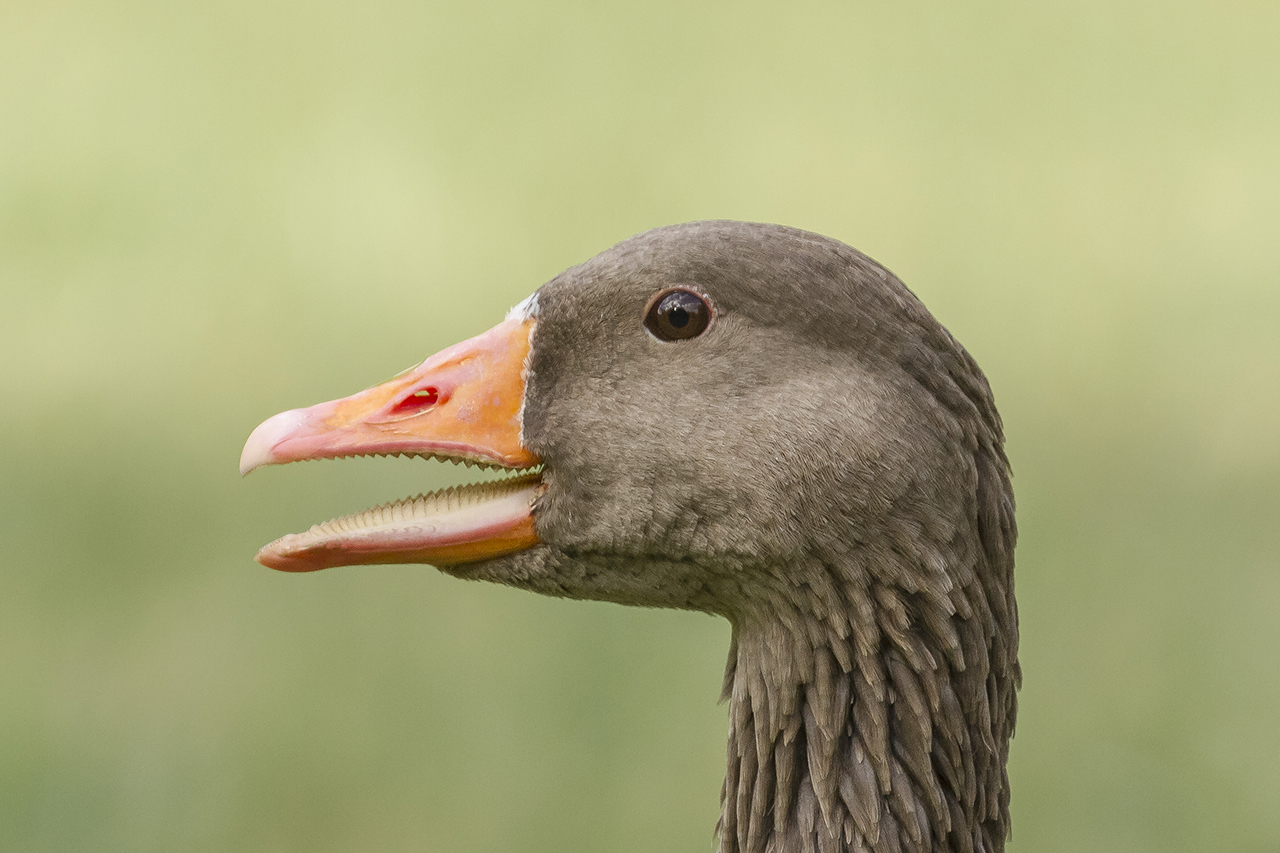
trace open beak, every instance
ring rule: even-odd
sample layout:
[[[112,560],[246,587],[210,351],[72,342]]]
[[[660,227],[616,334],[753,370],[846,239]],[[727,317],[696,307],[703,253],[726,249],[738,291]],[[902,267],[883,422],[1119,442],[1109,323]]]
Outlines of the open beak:
[[[359,455],[418,455],[516,470],[533,468],[541,462],[521,442],[521,420],[525,389],[525,366],[535,319],[509,319],[481,335],[448,348],[389,381],[349,397],[275,415],[258,426],[246,442],[239,465],[242,475],[268,464]],[[286,571],[308,571],[342,565],[390,563],[426,563],[440,566],[471,562],[508,554],[537,544],[531,505],[542,490],[540,474],[533,473],[495,482],[462,486],[401,501],[320,524],[303,533],[288,535],[262,548],[255,558],[265,566]]]

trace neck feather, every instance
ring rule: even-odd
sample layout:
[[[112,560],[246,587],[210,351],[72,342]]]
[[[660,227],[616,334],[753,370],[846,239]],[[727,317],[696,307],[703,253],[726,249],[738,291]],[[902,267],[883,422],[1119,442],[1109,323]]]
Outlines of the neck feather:
[[[728,762],[719,827],[720,853],[827,853],[899,851],[1002,851],[1009,824],[1006,764],[1015,711],[1015,691],[1020,678],[1016,662],[1016,616],[1007,606],[1012,602],[961,571],[959,582],[909,591],[877,581],[838,584],[839,570],[813,566],[788,570],[787,577],[804,577],[772,599],[767,617],[742,616],[734,620],[734,639],[726,672],[725,697],[731,702]]]

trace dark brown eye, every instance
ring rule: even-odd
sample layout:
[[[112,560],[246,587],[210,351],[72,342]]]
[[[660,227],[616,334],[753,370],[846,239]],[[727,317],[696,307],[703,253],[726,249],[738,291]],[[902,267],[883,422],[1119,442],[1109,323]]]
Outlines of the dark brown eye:
[[[689,290],[675,289],[661,294],[652,302],[644,321],[647,329],[660,340],[667,341],[690,339],[702,333],[708,326],[712,317],[711,307],[705,298]]]

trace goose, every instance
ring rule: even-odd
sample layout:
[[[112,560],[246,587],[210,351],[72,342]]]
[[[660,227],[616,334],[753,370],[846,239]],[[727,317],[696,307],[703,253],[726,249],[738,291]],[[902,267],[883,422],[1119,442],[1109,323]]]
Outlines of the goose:
[[[506,469],[505,479],[453,487],[329,521],[263,546],[256,559],[265,566],[295,573],[354,564],[426,563],[458,578],[491,581],[552,596],[701,611],[726,618],[733,627],[722,697],[728,702],[729,736],[717,836],[720,853],[1001,852],[1009,832],[1008,753],[1021,677],[1012,566],[1017,528],[1002,426],[988,382],[971,356],[893,273],[853,248],[818,234],[776,225],[710,220],[663,227],[633,237],[550,279],[488,332],[442,351],[389,381],[350,397],[277,414],[253,430],[242,453],[241,471],[299,460],[380,454],[419,456]]]

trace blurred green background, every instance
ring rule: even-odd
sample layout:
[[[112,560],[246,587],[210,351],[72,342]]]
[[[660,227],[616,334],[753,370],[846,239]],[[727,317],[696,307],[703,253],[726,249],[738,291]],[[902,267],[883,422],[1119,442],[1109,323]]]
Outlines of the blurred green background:
[[[356,391],[490,324],[544,280],[619,240],[656,225],[710,216],[775,221],[823,232],[859,247],[897,271],[985,365],[1006,420],[1020,506],[1019,588],[1026,678],[1012,760],[1014,852],[1280,850],[1280,44],[1280,6],[1261,2],[879,3],[276,3],[56,2],[0,3],[0,846],[11,851],[710,851],[723,763],[725,708],[716,704],[729,629],[710,617],[557,601],[453,580],[424,567],[375,567],[287,577],[251,562],[259,544],[333,515],[456,481],[456,469],[421,461],[367,460],[236,474],[242,440],[268,414]]]

